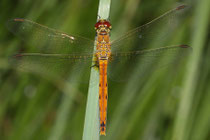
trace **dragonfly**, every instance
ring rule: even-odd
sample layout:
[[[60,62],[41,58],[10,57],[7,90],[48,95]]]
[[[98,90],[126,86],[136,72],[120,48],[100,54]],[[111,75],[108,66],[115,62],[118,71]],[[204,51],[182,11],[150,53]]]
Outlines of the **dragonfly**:
[[[15,67],[45,75],[57,76],[63,79],[67,77],[67,73],[76,74],[74,73],[81,74],[82,80],[89,78],[90,68],[95,67],[99,68],[99,99],[100,121],[100,135],[106,135],[107,115],[108,85],[107,77],[110,77],[110,79],[125,80],[131,77],[139,62],[143,65],[138,67],[139,75],[135,76],[142,76],[142,72],[146,72],[159,61],[159,58],[166,60],[165,64],[174,62],[176,60],[184,56],[193,49],[187,45],[174,45],[162,47],[161,46],[165,40],[162,38],[166,38],[173,30],[177,19],[182,15],[186,8],[186,5],[180,5],[149,22],[132,30],[112,41],[110,39],[110,34],[112,27],[110,22],[106,19],[98,19],[95,25],[96,36],[95,40],[88,39],[83,37],[72,35],[52,29],[29,20],[16,18],[8,21],[7,24],[8,29],[16,35],[33,46],[22,50],[23,51],[13,56],[12,60]],[[149,47],[149,43],[156,39],[158,43]],[[168,30],[162,34],[164,28]],[[96,49],[94,51],[94,44],[96,45]]]

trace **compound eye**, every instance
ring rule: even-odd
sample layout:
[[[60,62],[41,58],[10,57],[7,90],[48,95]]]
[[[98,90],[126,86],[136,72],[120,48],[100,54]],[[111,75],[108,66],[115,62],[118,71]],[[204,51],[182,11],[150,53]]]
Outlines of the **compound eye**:
[[[107,26],[107,27],[111,29],[111,25],[110,22],[106,21],[104,21],[103,24]]]
[[[98,29],[99,27],[100,25],[101,27],[102,22],[100,20],[95,24],[95,28]]]

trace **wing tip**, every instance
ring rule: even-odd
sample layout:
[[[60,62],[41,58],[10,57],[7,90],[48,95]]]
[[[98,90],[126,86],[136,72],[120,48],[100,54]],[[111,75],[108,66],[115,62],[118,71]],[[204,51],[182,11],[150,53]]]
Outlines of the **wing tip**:
[[[23,55],[24,54],[16,54],[11,57],[15,59],[20,59]]]
[[[13,18],[15,19],[10,19],[6,22],[22,22],[26,20],[22,18]]]
[[[190,46],[183,44],[178,47],[185,48],[192,48]]]
[[[177,7],[176,6],[176,10],[181,10],[187,7],[187,6],[188,5],[184,4],[182,5],[181,5]]]
[[[18,62],[19,61],[20,61],[23,55],[21,54],[14,54],[16,55],[12,55],[8,57],[8,61],[11,66],[16,66]]]
[[[23,18],[14,18],[16,19],[12,19],[12,20],[17,22],[18,21],[22,22],[25,21]]]
[[[11,19],[7,20],[5,24],[8,30],[13,33],[15,34],[17,32],[13,30],[17,27],[16,26],[15,23],[20,22],[24,22],[25,20],[21,18],[13,18],[15,19]]]
[[[181,48],[186,49],[190,52],[194,51],[193,50],[193,48],[191,46],[182,44],[183,45],[178,46]]]

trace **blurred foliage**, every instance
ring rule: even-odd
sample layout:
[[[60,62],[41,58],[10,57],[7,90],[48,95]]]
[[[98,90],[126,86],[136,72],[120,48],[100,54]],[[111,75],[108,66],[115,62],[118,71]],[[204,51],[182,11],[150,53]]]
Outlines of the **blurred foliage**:
[[[112,35],[113,39],[131,29],[146,23],[182,3],[186,3],[191,6],[186,17],[167,42],[168,45],[182,44],[186,44],[193,47],[193,51],[192,56],[181,59],[181,62],[175,65],[171,65],[166,68],[151,72],[146,73],[144,77],[137,79],[134,77],[123,83],[109,81],[108,121],[107,132],[107,136],[101,139],[118,140],[130,139],[151,140],[155,139],[166,140],[208,140],[210,136],[210,89],[208,85],[210,84],[210,39],[209,24],[210,10],[205,9],[210,7],[209,0],[186,1],[168,0],[149,0],[145,1],[135,0],[112,1],[110,19],[113,28]],[[9,0],[1,0],[0,3],[0,108],[0,140],[27,140],[68,139],[78,140],[82,139],[88,84],[84,83],[80,84],[72,82],[58,82],[50,78],[31,73],[20,72],[9,66],[8,59],[23,48],[27,48],[28,45],[8,31],[5,25],[6,21],[13,18],[24,18],[32,20],[36,22],[68,33],[86,37],[93,40],[95,35],[94,26],[97,16],[98,1],[88,0],[19,0],[15,1]],[[76,75],[68,75],[70,81],[75,79]],[[149,42],[153,44],[158,42]]]

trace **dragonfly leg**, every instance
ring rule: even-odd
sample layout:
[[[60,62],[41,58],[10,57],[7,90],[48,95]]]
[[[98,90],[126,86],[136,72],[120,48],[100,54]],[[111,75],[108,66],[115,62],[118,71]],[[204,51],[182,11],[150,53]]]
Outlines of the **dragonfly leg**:
[[[95,67],[96,68],[97,68],[100,66],[96,63],[94,64],[89,68]]]

